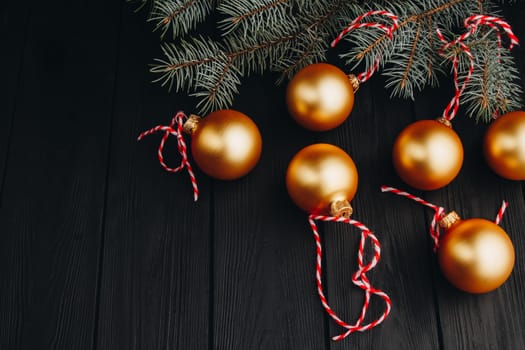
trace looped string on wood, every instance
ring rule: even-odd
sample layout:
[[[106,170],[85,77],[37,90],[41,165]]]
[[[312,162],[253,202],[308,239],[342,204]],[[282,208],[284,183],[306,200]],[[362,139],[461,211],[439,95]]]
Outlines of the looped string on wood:
[[[370,11],[363,14],[354,19],[346,28],[342,30],[340,34],[332,41],[331,46],[333,49],[345,35],[354,30],[361,28],[376,28],[385,32],[391,40],[392,40],[394,31],[398,29],[398,17],[394,14],[390,12],[382,10],[378,10],[374,11]],[[377,56],[374,62],[373,67],[357,75],[357,79],[362,83],[370,79],[373,74],[378,70],[381,57]],[[386,25],[378,22],[360,22],[365,18],[372,15],[385,16],[393,22],[391,26]]]
[[[355,332],[363,332],[371,329],[377,326],[383,322],[391,311],[391,299],[387,294],[371,285],[366,273],[375,267],[380,259],[380,244],[376,236],[364,225],[358,221],[343,217],[337,217],[318,215],[309,215],[309,222],[315,238],[317,255],[316,260],[316,280],[318,293],[323,307],[331,318],[340,326],[347,329],[345,332],[332,338],[335,342],[343,339]],[[322,248],[321,239],[315,221],[317,220],[332,222],[340,222],[350,224],[361,230],[361,236],[358,254],[358,270],[352,275],[352,282],[357,286],[365,291],[365,297],[362,309],[358,319],[355,324],[348,324],[339,318],[329,305],[323,291],[322,280]],[[364,320],[370,304],[371,295],[379,296],[386,304],[385,309],[381,316],[370,323],[364,324]],[[374,248],[374,255],[372,259],[369,263],[364,263],[364,250],[367,239],[370,239]]]
[[[444,217],[445,213],[445,208],[435,205],[409,193],[395,188],[386,186],[382,186],[381,189],[382,192],[391,192],[398,195],[406,197],[421,204],[430,208],[434,210],[434,215],[431,222],[430,229],[430,235],[433,241],[434,247],[434,251],[438,250],[439,244],[440,230],[439,221]]]
[[[432,238],[434,245],[434,253],[439,248],[440,230],[439,222],[445,215],[445,209],[441,207],[426,201],[419,197],[413,195],[409,193],[390,186],[381,186],[381,192],[390,192],[395,194],[401,196],[408,198],[418,203],[428,207],[432,208],[435,212],[431,222],[430,229],[430,235]],[[504,213],[508,206],[508,201],[503,201],[495,220],[495,224],[499,225],[502,219]]]
[[[160,142],[157,154],[161,166],[167,171],[172,173],[181,171],[184,168],[186,168],[192,184],[193,189],[194,201],[197,201],[199,193],[196,179],[187,155],[187,147],[183,137],[183,125],[187,117],[182,111],[179,111],[173,118],[171,122],[168,126],[158,125],[142,133],[138,137],[138,141],[142,140],[144,137],[160,131],[164,131],[164,134]],[[164,146],[167,140],[170,135],[173,135],[177,137],[178,151],[182,158],[181,163],[178,167],[174,168],[167,166],[164,160],[163,151]]]
[[[511,26],[505,21],[497,17],[482,15],[473,15],[464,20],[464,24],[467,31],[452,41],[447,41],[441,31],[437,28],[437,37],[444,43],[438,54],[443,55],[446,50],[455,45],[468,56],[470,62],[468,71],[461,88],[459,87],[458,76],[458,72],[459,58],[457,54],[452,55],[453,74],[455,89],[455,95],[447,106],[443,114],[443,118],[450,121],[456,116],[460,103],[460,97],[472,75],[475,68],[475,61],[470,49],[464,42],[472,35],[476,33],[481,25],[485,25],[496,31],[498,42],[498,49],[502,48],[502,40],[500,31],[500,27],[505,31],[510,41],[509,46],[509,50],[520,43],[517,37],[513,32]],[[498,118],[498,109],[494,113],[494,118]],[[498,50],[498,60],[501,54]]]

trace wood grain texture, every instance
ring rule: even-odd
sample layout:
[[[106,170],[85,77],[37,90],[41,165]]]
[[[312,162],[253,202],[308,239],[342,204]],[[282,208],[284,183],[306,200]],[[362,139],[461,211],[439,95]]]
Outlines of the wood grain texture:
[[[199,202],[193,203],[192,188],[186,170],[173,174],[162,169],[157,158],[157,151],[162,134],[154,134],[137,143],[137,135],[158,124],[168,125],[178,108],[190,111],[191,101],[170,94],[162,87],[150,84],[152,77],[147,67],[158,52],[158,33],[151,33],[152,26],[144,21],[143,13],[135,14],[131,5],[123,9],[122,35],[120,44],[113,129],[109,167],[107,206],[103,250],[97,349],[206,349],[208,345],[208,319],[210,288],[209,284],[210,234],[210,194],[209,181],[200,171],[195,172],[201,192]],[[176,138],[172,136],[165,146],[166,163],[176,167],[180,162],[176,147]]]
[[[457,291],[446,282],[439,271],[428,234],[431,211],[404,198],[379,192],[382,183],[410,190],[395,174],[391,162],[391,147],[399,131],[414,120],[438,117],[453,94],[451,81],[442,78],[442,89],[429,89],[416,96],[416,102],[389,99],[383,78],[376,76],[357,93],[355,108],[349,120],[336,130],[318,134],[304,130],[289,117],[284,100],[285,85],[275,87],[275,74],[245,78],[234,108],[252,116],[263,135],[263,153],[259,165],[249,175],[237,181],[215,181],[196,170],[202,197],[194,204],[187,173],[169,174],[159,166],[156,153],[161,134],[136,142],[137,134],[158,124],[167,124],[179,108],[191,113],[197,101],[184,94],[174,94],[153,83],[148,68],[154,57],[161,57],[158,33],[151,33],[154,24],[145,22],[146,13],[133,13],[134,5],[116,0],[61,0],[57,2],[11,1],[0,4],[0,41],[10,49],[0,55],[0,220],[0,350],[41,349],[107,350],[208,349],[312,349],[524,349],[525,239],[521,233],[525,224],[524,184],[505,180],[494,175],[482,159],[481,144],[486,127],[464,117],[462,108],[454,123],[467,151],[463,171],[447,189],[413,193],[458,212],[463,216],[493,219],[503,198],[511,202],[501,226],[508,232],[516,248],[516,266],[508,282],[495,292],[476,296]],[[344,331],[325,315],[316,292],[314,240],[305,213],[295,207],[287,195],[284,178],[289,161],[303,146],[326,141],[347,150],[357,164],[361,182],[353,204],[356,218],[371,228],[382,243],[382,260],[369,275],[373,285],[386,291],[393,299],[392,315],[379,327],[335,343],[330,338]],[[349,225],[319,224],[324,243],[325,285],[329,303],[344,320],[356,321],[364,294],[350,282],[356,266],[359,231]],[[505,15],[520,38],[525,38],[524,3],[505,4]],[[179,164],[174,139],[169,139],[166,149],[167,164]],[[373,299],[369,320],[384,310],[382,301]],[[524,77],[525,55],[520,46],[514,51]],[[208,33],[215,25],[215,18],[198,29]]]
[[[287,113],[284,103],[284,86],[273,87],[275,75],[263,78],[257,77],[249,79],[244,83],[238,103],[233,107],[252,117],[259,127],[263,138],[263,154],[258,166],[246,178],[233,182],[215,182],[214,190],[214,268],[215,274],[213,319],[214,323],[214,349],[324,349],[325,345],[323,314],[315,292],[314,265],[315,261],[315,245],[307,223],[307,214],[298,210],[287,196],[284,181],[287,165],[295,153],[319,135],[306,132],[293,122]]]
[[[106,165],[115,66],[118,2],[91,1],[88,7],[84,1],[58,1],[53,3],[33,2],[27,27],[28,37],[23,54],[21,84],[16,97],[17,101],[0,216],[0,265],[2,269],[2,294],[0,308],[2,323],[1,349],[92,349],[95,320],[95,303],[101,220],[103,214]],[[92,26],[92,19],[96,17],[98,25]],[[83,15],[72,17],[71,12]],[[105,12],[98,11],[103,5]]]
[[[350,154],[358,168],[360,182],[356,196],[352,202],[354,209],[353,218],[362,222],[372,230],[381,242],[382,256],[380,263],[368,274],[373,286],[386,292],[393,299],[392,313],[383,325],[363,333],[352,334],[345,340],[331,344],[331,349],[367,348],[372,349],[434,349],[439,348],[437,315],[434,308],[431,276],[432,272],[427,250],[429,241],[425,234],[423,210],[412,203],[402,200],[391,194],[380,192],[380,185],[402,186],[393,169],[391,157],[391,150],[396,136],[405,126],[413,121],[412,102],[388,98],[382,77],[377,76],[358,91],[354,110],[349,119],[341,128],[325,135],[325,140],[340,146]],[[359,315],[364,297],[364,292],[351,282],[352,275],[357,269],[357,254],[359,243],[360,231],[347,225],[325,224],[324,232],[329,302],[342,318],[349,323],[354,323]],[[385,307],[384,303],[379,297],[373,297],[366,321],[372,321],[382,314]],[[345,330],[331,321],[330,336],[340,334]],[[371,258],[372,244],[367,241],[369,255],[367,260]]]
[[[14,113],[16,109],[16,100],[17,94],[21,80],[21,70],[23,54],[27,36],[27,24],[29,12],[28,2],[7,1],[0,4],[0,42],[2,46],[6,48],[0,56],[0,67],[4,67],[0,72],[0,208],[4,177]]]

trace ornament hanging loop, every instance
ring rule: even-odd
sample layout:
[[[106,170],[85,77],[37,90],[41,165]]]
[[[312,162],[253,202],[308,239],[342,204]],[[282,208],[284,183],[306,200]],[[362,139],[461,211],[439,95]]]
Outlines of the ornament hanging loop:
[[[519,41],[518,37],[514,34],[511,27],[507,22],[500,18],[491,16],[481,15],[473,15],[464,20],[464,24],[468,31],[464,34],[465,38],[461,39],[462,40],[475,33],[480,25],[486,25],[495,30],[496,30],[498,37],[498,46],[501,47],[501,36],[499,28],[503,29],[503,30],[507,35],[510,41],[508,49],[511,50],[514,46],[519,45]]]
[[[501,49],[502,45],[501,33],[499,28],[503,29],[510,40],[509,49],[510,51],[514,46],[519,44],[519,40],[513,32],[511,26],[505,21],[497,17],[482,15],[473,15],[464,20],[464,24],[467,30],[464,34],[451,41],[447,41],[439,29],[436,31],[439,39],[444,44],[439,51],[439,55],[444,55],[444,51],[448,49],[452,46],[457,45],[459,50],[465,53],[469,59],[469,68],[464,80],[462,87],[460,88],[458,80],[458,72],[459,58],[457,53],[452,56],[453,71],[455,90],[455,95],[447,106],[443,114],[443,118],[451,120],[456,116],[460,103],[460,97],[464,91],[473,73],[475,66],[474,58],[469,47],[465,43],[466,39],[477,32],[478,28],[482,25],[486,25],[495,30],[498,38],[498,48]],[[494,113],[494,117],[497,118],[499,114],[498,109]],[[499,50],[497,55],[500,56]]]
[[[445,210],[444,208],[431,203],[409,193],[393,187],[383,185],[381,188],[381,192],[391,192],[397,195],[408,198],[418,203],[433,209],[435,212],[430,227],[430,234],[434,242],[434,251],[437,251],[441,234],[440,232],[440,228],[447,230],[453,226],[456,223],[462,219],[460,217],[454,210],[445,215]],[[502,204],[494,221],[495,224],[499,225],[508,206],[508,202],[503,200]]]
[[[429,231],[431,237],[433,241],[434,247],[435,252],[439,247],[439,241],[441,233],[439,224],[441,220],[445,217],[445,210],[444,208],[431,203],[409,193],[390,186],[381,186],[381,192],[391,192],[397,195],[405,197],[410,199],[420,204],[428,207],[434,210],[434,215],[432,219]]]
[[[392,41],[393,37],[393,33],[399,28],[399,18],[394,14],[384,10],[378,10],[374,11],[370,11],[363,14],[354,19],[347,27],[343,29],[337,37],[332,41],[331,46],[333,48],[340,42],[345,35],[354,30],[361,28],[376,28],[385,32],[385,33]],[[371,78],[371,77],[379,68],[381,57],[377,56],[372,67],[361,73],[356,76],[350,75],[351,82],[353,86],[356,84],[353,80],[357,80],[357,83],[364,83]],[[389,26],[378,22],[361,22],[364,18],[375,15],[383,16],[389,19],[393,23]],[[354,92],[358,90],[359,84],[357,84],[357,89],[354,89]],[[355,76],[355,79],[351,78]]]
[[[454,54],[451,59],[453,68],[453,78],[455,90],[454,96],[446,107],[441,118],[450,122],[457,114],[460,104],[460,98],[467,86],[474,71],[475,65],[475,61],[469,47],[463,42],[466,39],[461,37],[451,41],[447,41],[441,31],[437,28],[436,32],[438,37],[443,44],[439,52],[440,55],[444,56],[444,51],[452,46],[457,44],[460,51],[462,51],[469,58],[469,66],[467,74],[464,78],[463,83],[460,88],[459,79],[459,74],[458,74],[460,59],[457,53]]]
[[[183,127],[186,117],[182,111],[179,111],[173,118],[171,122],[168,126],[158,125],[140,134],[136,140],[141,141],[144,137],[160,131],[164,131],[164,134],[159,145],[157,153],[158,158],[161,165],[165,170],[172,173],[181,171],[184,168],[186,168],[192,184],[193,189],[194,201],[198,200],[199,192],[196,179],[191,165],[188,159],[187,148],[183,135]],[[174,135],[177,139],[178,151],[182,158],[181,163],[178,167],[174,168],[169,167],[165,162],[163,154],[163,150],[166,142],[170,135]]]
[[[378,10],[376,11],[370,11],[363,14],[354,19],[346,28],[342,30],[340,34],[332,41],[331,46],[332,48],[336,46],[340,41],[343,37],[351,31],[361,28],[376,28],[381,30],[385,32],[390,39],[392,39],[394,31],[398,29],[399,22],[398,17],[394,14],[390,12],[383,10]],[[388,26],[378,22],[360,22],[365,18],[373,15],[384,16],[388,18],[392,21],[392,25]]]

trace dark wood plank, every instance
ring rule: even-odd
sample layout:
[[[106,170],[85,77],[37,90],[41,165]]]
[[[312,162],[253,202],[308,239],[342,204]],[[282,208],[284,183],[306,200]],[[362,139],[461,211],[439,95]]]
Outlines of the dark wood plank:
[[[400,182],[394,172],[391,159],[391,151],[394,140],[400,130],[413,121],[412,102],[388,98],[389,91],[384,89],[384,79],[377,76],[369,82],[363,85],[356,95],[356,103],[349,120],[339,128],[323,137],[325,141],[338,145],[349,153],[357,165],[360,181],[357,194],[352,203],[354,208],[353,218],[362,222],[374,231],[381,243],[382,255],[380,263],[368,274],[373,286],[383,290],[392,298],[393,306],[392,313],[382,325],[364,333],[354,333],[344,340],[331,344],[331,349],[367,348],[372,349],[434,349],[439,347],[438,326],[431,277],[432,271],[427,249],[429,241],[424,232],[425,223],[422,209],[409,202],[401,202],[391,194],[383,194],[380,190],[381,185],[398,186]],[[342,224],[325,224],[324,231],[329,302],[343,320],[354,324],[360,313],[364,297],[364,292],[351,282],[352,275],[357,269],[357,257],[360,233],[358,229]],[[374,296],[366,321],[375,320],[383,311],[386,304],[379,298]],[[343,333],[344,329],[330,321],[330,335],[334,336]],[[371,259],[372,243],[368,241],[368,259]]]
[[[494,220],[502,200],[506,199],[511,203],[503,221],[502,225],[513,241],[516,251],[516,262],[513,273],[508,281],[496,291],[481,295],[473,295],[462,292],[454,288],[438,273],[435,280],[443,338],[443,348],[448,349],[518,349],[525,348],[525,337],[522,331],[525,326],[525,316],[522,311],[525,303],[522,297],[525,277],[523,273],[525,260],[522,254],[525,242],[521,232],[525,222],[523,214],[525,207],[520,183],[502,179],[492,172],[483,159],[482,150],[482,143],[486,125],[478,124],[464,116],[464,109],[460,109],[458,116],[453,122],[454,128],[461,137],[465,151],[465,160],[461,173],[450,185],[443,189],[424,194],[425,198],[450,210],[455,210],[464,218],[479,217]],[[417,116],[425,116],[440,112],[448,101],[432,99],[433,93],[429,91],[426,98],[416,101]],[[451,82],[443,86],[443,91],[449,91],[452,97]],[[521,28],[515,26],[516,33],[520,36]],[[518,16],[516,21],[510,23],[517,24],[522,21]]]
[[[2,209],[2,198],[8,151],[14,112],[15,110],[17,93],[19,92],[20,74],[27,31],[28,9],[27,2],[10,1],[0,3],[0,43],[5,47],[11,48],[0,55],[0,67],[9,67],[9,69],[4,68],[0,70],[0,189],[0,212]],[[9,299],[11,295],[7,292],[8,284],[8,279],[1,277],[0,282],[0,306],[11,305],[0,311],[0,322],[3,326],[0,330],[0,348],[14,342],[14,334],[11,327],[15,327],[18,320],[12,309],[14,305],[10,304]],[[0,269],[2,276],[8,275],[7,267],[4,263]],[[6,241],[0,232],[0,241]]]
[[[246,79],[235,107],[252,117],[259,127],[263,137],[263,152],[260,162],[253,172],[244,178],[233,182],[215,182],[214,190],[214,256],[215,283],[214,288],[214,336],[213,349],[325,349],[325,333],[324,318],[317,298],[314,279],[315,245],[307,223],[307,215],[296,208],[288,197],[284,182],[287,164],[296,152],[316,139],[319,135],[306,132],[291,120],[284,105],[284,86],[274,87],[274,75]]]
[[[27,34],[27,25],[29,10],[27,2],[12,1],[0,3],[0,42],[3,47],[8,49],[4,50],[0,56],[0,67],[4,67],[0,70],[0,181],[0,206],[5,169],[14,111],[16,107],[16,99],[19,88],[23,54],[23,50],[25,45]]]
[[[30,34],[24,51],[21,86],[18,92],[11,145],[0,214],[0,262],[3,286],[0,307],[2,323],[2,349],[92,349],[93,341],[101,220],[103,213],[108,143],[113,93],[119,10],[119,1],[76,1],[33,2],[27,29]]]
[[[485,128],[469,120],[464,120],[460,114],[454,124],[463,142],[465,150],[465,159],[462,171],[456,180],[446,188],[424,195],[428,200],[451,210],[456,210],[463,218],[480,217],[493,220],[503,199],[509,200],[511,206],[507,213],[502,225],[513,241],[517,252],[515,269],[510,279],[496,291],[482,295],[471,295],[458,291],[448,284],[439,273],[436,281],[441,323],[443,331],[444,347],[452,349],[467,348],[491,349],[496,348],[514,349],[523,348],[525,339],[521,331],[525,324],[525,318],[520,311],[524,305],[521,297],[523,288],[523,268],[524,260],[520,252],[523,248],[524,241],[520,234],[525,221],[522,214],[525,209],[520,184],[499,178],[485,165],[481,152],[481,142]],[[418,107],[419,111],[433,108],[438,109],[436,105],[429,102],[428,105]]]
[[[208,320],[210,289],[210,192],[209,181],[200,171],[196,173],[201,193],[199,201],[194,204],[190,182],[186,170],[176,174],[169,174],[160,167],[156,154],[161,135],[151,135],[139,143],[136,139],[139,133],[158,124],[168,124],[178,108],[189,111],[193,101],[182,95],[169,94],[164,87],[150,84],[153,77],[148,71],[148,66],[160,53],[158,34],[151,33],[152,25],[145,22],[145,13],[133,13],[133,5],[126,4],[123,13],[122,35],[120,48],[111,150],[104,246],[101,282],[97,349],[208,349]],[[176,165],[180,162],[176,148],[176,141],[173,137],[167,143],[165,153],[168,164]]]

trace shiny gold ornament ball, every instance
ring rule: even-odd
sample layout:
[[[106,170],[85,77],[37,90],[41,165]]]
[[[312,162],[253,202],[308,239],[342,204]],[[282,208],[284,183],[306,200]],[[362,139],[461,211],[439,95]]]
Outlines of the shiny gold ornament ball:
[[[287,87],[286,98],[288,109],[293,118],[302,126],[310,130],[317,131],[324,131],[332,129],[344,122],[349,115],[353,107],[354,101],[354,90],[348,76],[341,70],[333,65],[322,63],[307,66],[298,72],[292,79]]]
[[[515,257],[513,244],[504,230],[494,223],[483,219],[470,219],[466,220],[460,220],[447,230],[441,240],[438,252],[439,265],[446,279],[457,288],[470,293],[486,293],[499,287],[508,279],[513,269]]]
[[[224,180],[236,179],[245,175],[256,166],[261,154],[262,142],[260,133],[255,123],[244,114],[233,110],[219,110],[208,115],[202,119],[198,119],[191,131],[191,150],[193,158],[200,169],[211,177]]]
[[[464,154],[461,140],[452,128],[436,120],[422,120],[409,125],[398,135],[393,148],[393,163],[396,171],[403,181],[415,188],[422,190],[434,190],[446,186],[457,176],[462,166]]]
[[[330,215],[330,207],[332,203],[339,201],[350,201],[356,193],[358,181],[358,175],[356,167],[351,157],[341,149],[329,144],[315,144],[306,147],[295,155],[288,166],[286,177],[286,185],[289,194],[297,206],[309,213],[324,215]]]
[[[521,111],[514,111],[506,114],[497,119],[491,124],[486,133],[484,140],[484,151],[486,160],[489,165],[498,175],[511,180],[525,180],[525,112]]]

